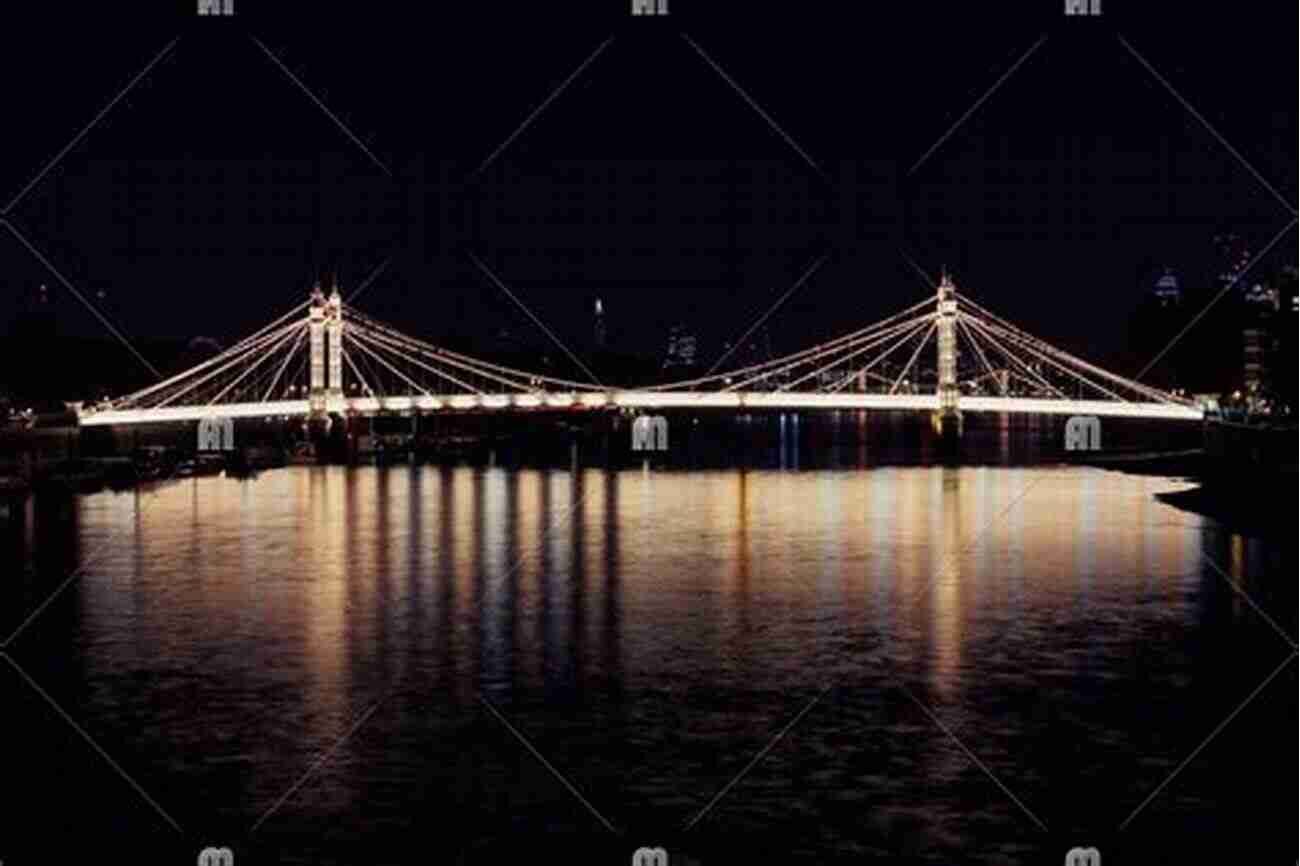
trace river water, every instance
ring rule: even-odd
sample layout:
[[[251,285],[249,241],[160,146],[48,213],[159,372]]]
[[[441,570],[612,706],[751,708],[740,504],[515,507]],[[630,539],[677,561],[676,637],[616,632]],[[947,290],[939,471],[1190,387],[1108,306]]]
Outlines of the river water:
[[[1259,863],[1296,856],[1296,721],[1296,540],[1241,536],[1156,498],[1188,483],[1081,467],[1045,465],[788,470],[538,469],[482,467],[289,467],[242,480],[215,476],[19,505],[4,528],[3,634],[19,629],[0,672],[4,698],[3,758],[18,795],[5,808],[0,861],[66,862],[86,849],[129,851],[127,862],[191,862],[202,847],[226,846],[244,863],[367,863],[628,862],[638,846],[663,846],[674,863],[1059,863],[1072,846],[1097,846],[1107,862],[1207,862],[1211,852],[1260,851]]]

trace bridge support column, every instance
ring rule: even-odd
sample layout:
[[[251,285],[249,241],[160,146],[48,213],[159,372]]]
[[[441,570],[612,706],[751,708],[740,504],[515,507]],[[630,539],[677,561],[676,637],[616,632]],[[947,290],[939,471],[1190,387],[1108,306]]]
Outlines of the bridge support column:
[[[324,306],[324,321],[327,355],[327,378],[325,382],[327,397],[332,400],[340,399],[344,396],[343,379],[342,341],[343,324],[341,309],[342,300],[338,289],[335,285]]]
[[[311,295],[311,302],[308,309],[310,359],[309,360],[309,400],[311,417],[320,418],[326,414],[326,377],[325,334],[326,312],[325,299],[317,285]]]
[[[955,288],[946,273],[942,278],[937,291],[937,307],[938,317],[936,323],[937,365],[937,393],[939,406],[932,419],[936,431],[945,439],[960,437],[962,428],[962,418],[959,405],[959,387],[957,381],[957,340],[956,331],[957,303],[955,299]]]

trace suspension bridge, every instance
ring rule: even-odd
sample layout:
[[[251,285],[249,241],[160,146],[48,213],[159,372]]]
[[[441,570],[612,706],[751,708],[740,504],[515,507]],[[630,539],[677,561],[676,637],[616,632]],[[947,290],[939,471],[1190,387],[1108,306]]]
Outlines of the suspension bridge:
[[[621,389],[527,372],[457,353],[408,335],[345,304],[335,287],[327,297],[317,286],[308,299],[263,328],[202,363],[134,393],[75,408],[82,426],[198,421],[207,418],[370,416],[397,413],[700,409],[763,410],[860,410],[929,412],[937,429],[960,429],[963,412],[1028,413],[1200,421],[1205,411],[1192,400],[1121,377],[1042,341],[962,295],[945,274],[933,296],[871,325],[794,353],[720,373],[641,388]]]

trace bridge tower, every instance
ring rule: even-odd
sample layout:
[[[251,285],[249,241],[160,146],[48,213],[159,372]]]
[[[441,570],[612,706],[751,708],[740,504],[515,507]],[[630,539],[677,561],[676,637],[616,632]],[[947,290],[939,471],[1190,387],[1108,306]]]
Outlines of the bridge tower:
[[[341,400],[344,396],[343,381],[342,336],[343,326],[341,306],[342,300],[336,283],[324,304],[324,326],[326,341],[327,363],[326,396],[329,401]]]
[[[957,306],[954,286],[946,273],[942,277],[937,290],[936,342],[937,346],[937,393],[939,406],[932,419],[936,432],[946,437],[950,435],[959,436],[962,428],[962,418],[959,406],[959,388],[957,380],[957,338],[956,334]]]
[[[309,366],[310,374],[309,394],[310,414],[318,418],[326,412],[326,385],[325,331],[327,310],[326,300],[317,284],[311,293],[308,311],[308,322],[310,361]]]

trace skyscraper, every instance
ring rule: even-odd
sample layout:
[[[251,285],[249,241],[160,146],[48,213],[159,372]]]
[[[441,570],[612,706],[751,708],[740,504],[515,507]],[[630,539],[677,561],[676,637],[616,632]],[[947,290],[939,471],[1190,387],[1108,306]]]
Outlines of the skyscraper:
[[[596,298],[594,305],[594,344],[597,349],[601,349],[605,348],[606,340],[606,325],[604,315],[602,299]]]
[[[1242,333],[1243,355],[1243,383],[1248,393],[1252,395],[1267,391],[1272,385],[1272,370],[1277,348],[1276,326],[1280,306],[1278,288],[1256,284],[1243,292],[1244,304],[1244,319]]]

